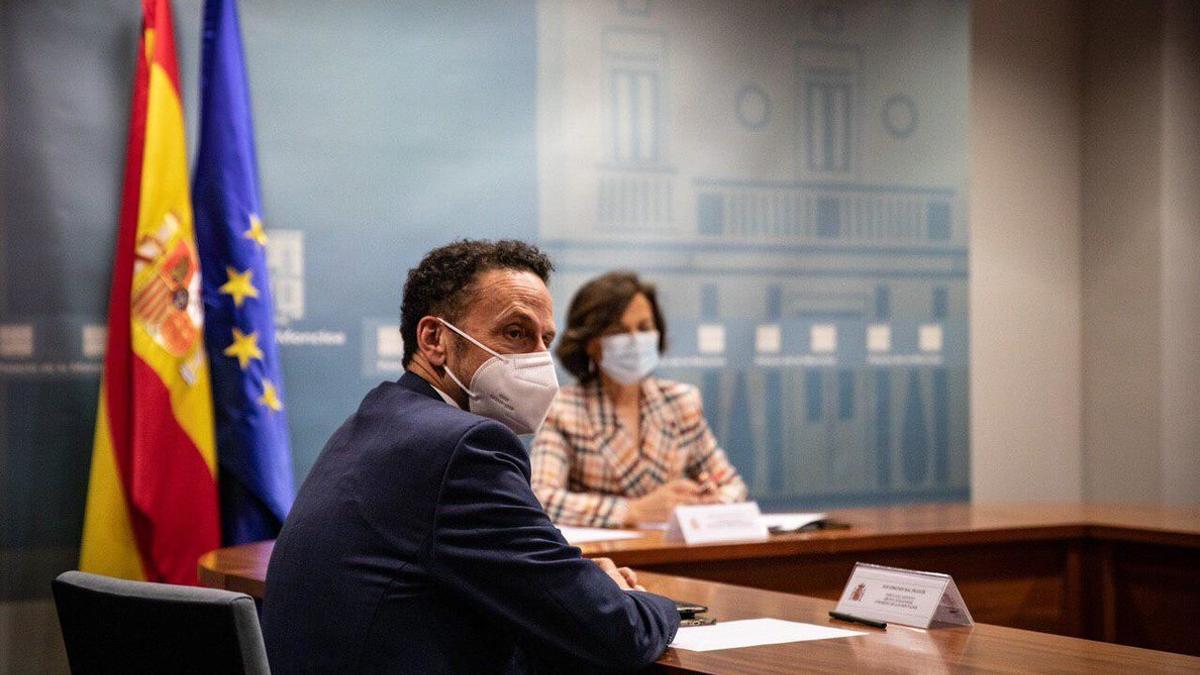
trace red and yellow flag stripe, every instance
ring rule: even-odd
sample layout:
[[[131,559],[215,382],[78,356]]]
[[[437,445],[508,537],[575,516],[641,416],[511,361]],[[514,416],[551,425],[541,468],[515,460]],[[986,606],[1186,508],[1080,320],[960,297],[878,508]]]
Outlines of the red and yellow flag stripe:
[[[220,533],[211,388],[203,344],[200,274],[189,196],[183,116],[169,0],[143,0],[144,24],[136,69],[126,168],[109,309],[109,331],[95,435],[80,562],[81,569],[120,577],[177,583],[196,583],[197,557],[220,545]]]

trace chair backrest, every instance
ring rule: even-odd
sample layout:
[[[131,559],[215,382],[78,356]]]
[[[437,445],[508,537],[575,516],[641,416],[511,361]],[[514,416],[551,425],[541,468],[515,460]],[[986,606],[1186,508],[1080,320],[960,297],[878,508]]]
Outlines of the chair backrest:
[[[70,570],[57,577],[52,585],[60,623],[72,672],[77,674],[104,673],[238,673],[266,675],[269,669],[254,600],[249,595],[221,590],[123,580]]]

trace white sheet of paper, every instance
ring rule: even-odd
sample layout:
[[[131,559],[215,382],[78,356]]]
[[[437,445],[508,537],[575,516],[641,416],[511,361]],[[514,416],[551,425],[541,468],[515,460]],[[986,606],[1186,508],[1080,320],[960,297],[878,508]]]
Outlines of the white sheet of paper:
[[[593,542],[639,538],[644,535],[636,531],[583,527],[557,526],[569,544],[575,545]]]
[[[692,651],[709,651],[794,642],[847,637],[868,634],[864,632],[852,631],[825,626],[767,618],[721,622],[711,626],[685,627],[679,629],[671,647]]]
[[[761,516],[769,529],[778,529],[785,532],[797,530],[809,524],[827,518],[827,513],[766,513]]]

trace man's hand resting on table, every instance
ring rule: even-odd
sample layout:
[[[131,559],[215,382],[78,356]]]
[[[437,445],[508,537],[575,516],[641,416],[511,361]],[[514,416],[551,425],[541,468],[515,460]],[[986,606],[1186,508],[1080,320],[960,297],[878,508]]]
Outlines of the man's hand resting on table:
[[[614,580],[621,589],[628,590],[645,591],[646,589],[637,583],[636,573],[628,567],[622,567],[618,568],[610,558],[595,558],[591,560],[600,567],[608,576]]]

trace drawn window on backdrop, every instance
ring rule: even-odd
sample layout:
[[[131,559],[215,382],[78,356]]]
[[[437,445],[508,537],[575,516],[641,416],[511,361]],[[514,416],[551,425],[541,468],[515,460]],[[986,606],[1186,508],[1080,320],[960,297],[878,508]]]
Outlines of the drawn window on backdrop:
[[[659,85],[657,73],[637,70],[618,69],[612,72],[612,90],[614,161],[623,164],[652,164],[658,162],[658,147],[657,128]]]
[[[814,70],[807,73],[804,91],[804,112],[805,144],[807,151],[807,162],[809,169],[822,172],[841,173],[849,172],[851,168],[852,140],[851,76],[845,72]]]
[[[603,45],[605,66],[606,132],[611,161],[618,168],[660,168],[665,164],[667,152],[664,123],[665,89],[664,73],[667,59],[667,37],[659,31],[612,27],[604,30]]]
[[[851,178],[857,170],[859,105],[858,80],[861,69],[860,48],[852,45],[805,42],[798,44],[796,129],[801,156],[799,164],[801,177],[810,179]]]

